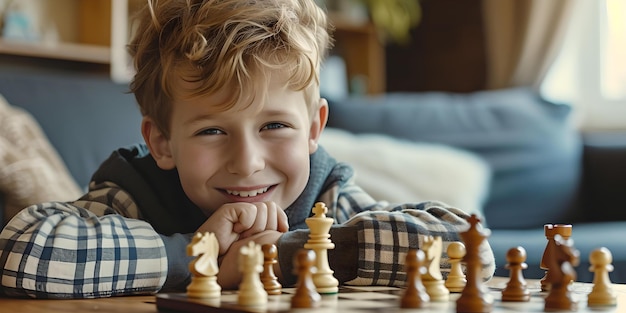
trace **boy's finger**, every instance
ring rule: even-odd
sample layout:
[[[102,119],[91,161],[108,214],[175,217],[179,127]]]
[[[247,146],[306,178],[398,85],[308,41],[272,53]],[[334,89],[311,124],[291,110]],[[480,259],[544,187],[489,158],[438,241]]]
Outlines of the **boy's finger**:
[[[241,238],[245,238],[260,232],[266,229],[268,218],[268,206],[264,203],[256,203],[252,204],[255,208],[254,220],[252,224],[246,229],[241,233]],[[249,214],[252,215],[254,214]]]
[[[254,224],[256,220],[257,216],[257,208],[254,204],[248,203],[237,203],[234,207],[234,211],[230,211],[234,214],[231,221],[233,224],[233,232],[240,234],[251,228]]]
[[[268,212],[272,212],[268,214],[268,225],[266,229],[277,230],[275,231],[284,232],[288,231],[288,218],[286,214],[282,208],[272,201],[273,202],[265,202],[268,206]]]
[[[277,211],[277,226],[276,230],[280,232],[287,232],[289,229],[288,218],[286,214],[280,207]]]

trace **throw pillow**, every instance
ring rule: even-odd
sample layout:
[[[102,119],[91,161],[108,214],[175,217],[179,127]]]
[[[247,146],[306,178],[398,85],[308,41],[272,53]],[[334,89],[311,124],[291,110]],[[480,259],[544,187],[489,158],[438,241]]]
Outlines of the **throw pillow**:
[[[68,201],[77,199],[83,193],[70,174],[57,152],[52,146],[38,124],[30,114],[22,109],[9,105],[0,94],[0,191],[3,195],[4,221],[6,222],[22,209],[30,205],[48,201]]]
[[[376,200],[397,203],[419,202],[431,200],[440,201],[470,213],[475,213],[484,220],[483,207],[488,193],[491,174],[489,166],[480,157],[464,150],[440,144],[418,143],[378,134],[362,134],[356,135],[346,131],[334,128],[326,128],[320,139],[320,144],[337,160],[349,164],[355,169],[355,182]]]

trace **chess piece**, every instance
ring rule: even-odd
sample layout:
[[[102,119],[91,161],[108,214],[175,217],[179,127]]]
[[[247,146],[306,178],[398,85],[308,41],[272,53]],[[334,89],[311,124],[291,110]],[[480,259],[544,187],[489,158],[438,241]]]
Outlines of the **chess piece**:
[[[247,245],[242,247],[239,252],[238,264],[239,270],[242,274],[242,281],[239,286],[238,297],[238,304],[244,306],[253,306],[265,304],[268,300],[268,295],[263,286],[260,279],[260,273],[263,269],[263,254],[259,245],[252,241],[249,241]]]
[[[502,301],[530,301],[530,293],[523,275],[523,269],[527,269],[527,265],[525,262],[527,256],[526,251],[523,247],[519,246],[518,247],[512,248],[508,250],[506,255],[507,263],[506,268],[508,268],[510,272],[510,278],[505,288],[502,292]]]
[[[456,312],[474,313],[475,312],[491,312],[493,305],[493,298],[485,289],[480,276],[481,269],[483,265],[480,256],[480,245],[489,235],[489,231],[478,229],[479,218],[473,213],[469,218],[470,227],[467,231],[459,233],[466,247],[466,255],[462,258],[466,265],[466,275],[467,283],[456,303]]]
[[[296,255],[294,259],[294,270],[298,277],[296,285],[296,290],[291,299],[291,308],[314,308],[318,306],[321,300],[321,295],[317,292],[316,287],[313,281],[313,273],[315,270],[315,259],[316,259],[314,251],[305,249],[301,249]]]
[[[427,271],[422,277],[422,281],[430,298],[431,301],[438,302],[449,301],[449,290],[445,287],[445,283],[440,269],[440,262],[442,250],[442,238],[439,236],[435,237],[431,236],[426,236],[423,241],[422,246],[422,250],[424,251],[426,262],[425,260]]]
[[[277,249],[275,245],[271,244],[265,244],[261,246],[264,258],[263,267],[263,271],[260,276],[262,282],[265,290],[269,295],[277,295],[281,294],[281,290],[282,286],[279,282],[273,271],[273,267],[277,262]]]
[[[554,235],[559,234],[562,238],[566,239],[570,238],[572,233],[572,225],[566,224],[544,224],[544,233],[546,237],[547,241],[546,247],[542,256],[540,264],[540,268],[546,271],[544,277],[540,280],[541,286],[541,291],[549,291],[550,287],[547,281],[547,278],[549,270],[546,260],[550,257],[553,252],[555,243],[554,242]]]
[[[589,258],[590,266],[589,270],[594,273],[593,286],[592,290],[588,295],[588,300],[587,302],[589,307],[615,306],[617,303],[615,290],[614,292],[608,273],[613,271],[612,260],[612,254],[607,248],[603,247],[591,251]]]
[[[467,281],[463,272],[461,261],[464,256],[466,252],[464,244],[461,242],[452,242],[448,245],[447,252],[451,266],[451,270],[447,277],[445,282],[445,286],[450,292],[457,293],[462,291],[465,286]]]
[[[424,266],[425,260],[425,256],[423,250],[409,250],[407,254],[405,263],[407,279],[407,285],[402,297],[400,307],[403,308],[422,308],[429,302],[430,298],[422,282],[421,275],[426,273],[426,267]]]
[[[316,258],[316,271],[313,275],[313,279],[318,292],[322,294],[337,294],[339,282],[333,275],[333,271],[329,267],[327,249],[334,249],[335,245],[331,242],[329,232],[330,228],[335,220],[326,216],[327,208],[323,202],[317,202],[312,210],[315,215],[306,219],[305,222],[309,228],[310,232],[308,241],[304,244],[304,248],[314,250]]]
[[[551,256],[545,261],[548,269],[547,282],[550,286],[550,289],[545,299],[544,307],[545,311],[560,311],[562,310],[573,311],[577,310],[577,302],[572,296],[570,289],[570,283],[576,279],[576,272],[574,267],[578,265],[579,259],[579,251],[573,247],[573,239],[565,239],[557,233],[554,237],[555,246]]]
[[[189,269],[192,275],[191,282],[187,287],[187,296],[191,298],[219,298],[221,294],[221,288],[217,282],[217,274],[219,270],[218,263],[219,244],[214,233],[197,233],[193,236],[191,241],[187,246],[186,251],[189,256],[196,256],[196,258],[189,263]]]

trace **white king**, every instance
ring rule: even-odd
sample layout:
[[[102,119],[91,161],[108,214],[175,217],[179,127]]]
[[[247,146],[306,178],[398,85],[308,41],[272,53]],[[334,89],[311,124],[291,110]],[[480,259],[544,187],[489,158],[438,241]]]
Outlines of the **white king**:
[[[332,218],[326,217],[327,208],[323,202],[317,202],[312,210],[314,216],[306,219],[305,222],[308,226],[310,231],[309,240],[305,243],[304,248],[309,249],[314,251],[316,255],[316,270],[312,277],[318,293],[325,294],[333,294],[338,292],[338,280],[333,276],[333,272],[330,268],[328,261],[327,249],[334,249],[335,246],[330,239],[329,231],[334,221]]]

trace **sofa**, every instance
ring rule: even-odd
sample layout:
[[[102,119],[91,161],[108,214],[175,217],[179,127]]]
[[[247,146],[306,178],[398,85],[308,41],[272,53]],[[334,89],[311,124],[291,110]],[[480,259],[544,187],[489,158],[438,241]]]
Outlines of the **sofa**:
[[[544,224],[569,223],[573,225],[573,239],[580,254],[580,264],[577,268],[579,281],[591,281],[594,275],[589,272],[588,254],[602,245],[612,251],[615,270],[610,274],[614,282],[626,283],[626,211],[621,206],[621,193],[626,181],[626,170],[621,164],[626,158],[626,135],[619,133],[580,133],[570,122],[570,106],[545,101],[529,88],[514,88],[461,94],[443,92],[391,93],[379,96],[330,98],[329,134],[384,141],[400,151],[377,159],[379,165],[395,163],[393,155],[405,156],[406,181],[426,182],[425,186],[437,185],[439,193],[453,196],[448,201],[457,201],[456,195],[472,196],[459,200],[459,207],[466,206],[482,215],[484,224],[490,231],[489,239],[496,258],[496,275],[507,276],[505,253],[512,247],[523,246],[527,252],[525,277],[540,278],[545,272],[538,267],[547,242],[543,229]],[[9,105],[32,115],[50,144],[50,155],[55,153],[62,162],[60,177],[68,176],[82,193],[95,169],[115,148],[142,141],[139,125],[141,118],[133,96],[128,93],[128,86],[112,83],[106,75],[59,69],[47,69],[0,64],[0,93]],[[399,180],[383,180],[384,173],[391,171],[383,167],[376,174],[381,175],[379,187],[392,191],[404,187],[408,182],[391,185]],[[367,154],[355,149],[343,149],[344,156],[360,160]],[[427,192],[406,201],[439,196]],[[6,204],[7,194],[15,190],[0,189],[0,196]],[[452,155],[447,166],[432,166]],[[368,164],[356,172],[367,178]],[[434,172],[419,172],[420,168],[441,168]],[[432,155],[431,159],[417,159],[422,155]],[[60,183],[52,181],[48,186]]]

